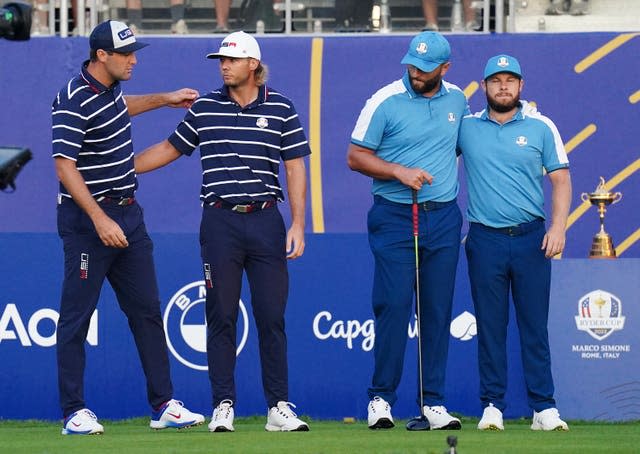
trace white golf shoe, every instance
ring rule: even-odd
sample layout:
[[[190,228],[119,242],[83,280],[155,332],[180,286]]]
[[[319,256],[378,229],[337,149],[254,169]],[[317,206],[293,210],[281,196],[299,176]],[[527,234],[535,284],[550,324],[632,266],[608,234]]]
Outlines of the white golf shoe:
[[[532,430],[555,431],[568,431],[569,429],[567,423],[560,418],[558,410],[555,408],[550,408],[538,413],[534,411],[533,415],[531,428]]]
[[[484,409],[482,417],[478,424],[477,428],[480,430],[489,430],[500,431],[504,430],[503,417],[502,412],[491,403]]]
[[[425,406],[423,408],[423,413],[429,421],[430,426],[430,430],[461,430],[461,423],[459,419],[454,417],[449,414],[444,406]]]
[[[295,405],[289,402],[279,401],[276,406],[271,408],[268,412],[267,418],[267,422],[265,426],[266,431],[274,432],[309,431],[309,427],[307,423],[298,418],[296,414],[292,411],[291,407],[295,408]]]
[[[194,413],[185,408],[183,402],[173,399],[168,401],[157,410],[152,413],[152,417],[150,423],[150,428],[158,430],[168,428],[176,428],[180,429],[203,424],[204,420],[204,416],[202,414]]]
[[[234,416],[233,401],[226,399],[219,403],[219,405],[214,409],[210,423],[208,425],[209,432],[233,432],[234,430],[233,424]]]
[[[96,416],[90,409],[85,408],[75,412],[67,417],[64,421],[63,428],[61,432],[64,435],[90,435],[103,434],[104,430],[103,425],[99,424]]]
[[[394,427],[394,422],[392,417],[389,403],[380,397],[375,395],[374,399],[369,402],[368,409],[368,427],[371,429],[388,429]]]

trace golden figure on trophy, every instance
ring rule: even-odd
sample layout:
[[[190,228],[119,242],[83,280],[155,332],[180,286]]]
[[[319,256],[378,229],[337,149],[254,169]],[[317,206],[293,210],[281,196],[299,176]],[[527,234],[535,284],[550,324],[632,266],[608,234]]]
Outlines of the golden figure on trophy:
[[[600,222],[600,229],[593,239],[591,248],[589,258],[616,258],[616,252],[614,247],[612,238],[604,229],[604,216],[606,212],[606,206],[619,202],[622,197],[622,193],[618,192],[614,193],[608,191],[605,187],[605,181],[603,177],[600,177],[600,183],[594,192],[590,193],[582,193],[581,198],[584,202],[588,201],[593,205],[598,206]]]

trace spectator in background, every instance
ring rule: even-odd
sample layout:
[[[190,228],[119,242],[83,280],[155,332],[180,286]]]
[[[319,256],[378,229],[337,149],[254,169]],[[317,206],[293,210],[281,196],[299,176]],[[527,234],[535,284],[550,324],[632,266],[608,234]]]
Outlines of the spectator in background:
[[[439,31],[438,20],[438,0],[422,0],[423,12],[425,20],[425,24],[424,31]],[[475,11],[471,5],[471,0],[462,0],[463,5],[464,27],[465,31],[475,31],[479,26],[476,20]]]
[[[31,34],[34,35],[48,34],[49,30],[48,21],[48,14],[47,10],[48,6],[47,0],[33,0],[32,3],[34,10],[32,17],[32,23]]]
[[[170,10],[172,23],[171,28],[171,34],[188,34],[188,28],[184,18],[184,0],[170,0]],[[143,33],[142,26],[142,0],[127,0],[126,4],[128,24],[132,32],[136,35]]]
[[[49,34],[49,22],[48,18],[49,4],[49,0],[33,0],[32,3],[34,10],[32,14],[32,26],[31,33],[34,35],[38,35]],[[78,35],[78,28],[75,22],[78,16],[77,11],[77,0],[70,0],[70,4],[72,10],[68,20],[69,25],[69,29],[72,35]]]
[[[228,22],[231,4],[231,0],[214,0],[214,4],[216,19],[216,26],[213,33],[229,33],[229,26]]]
[[[588,0],[550,0],[550,4],[546,11],[546,15],[561,15],[567,13],[577,16],[578,15],[584,15],[588,14]]]
[[[357,32],[370,31],[370,21],[373,4],[373,0],[335,0],[336,32]]]

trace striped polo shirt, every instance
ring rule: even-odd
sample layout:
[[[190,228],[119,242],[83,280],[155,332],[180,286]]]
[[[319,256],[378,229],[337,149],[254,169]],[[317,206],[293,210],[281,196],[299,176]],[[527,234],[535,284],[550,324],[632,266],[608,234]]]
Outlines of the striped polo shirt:
[[[309,155],[310,149],[295,108],[289,99],[265,86],[260,86],[257,100],[242,108],[230,97],[227,87],[224,86],[197,99],[168,140],[181,153],[190,156],[196,147],[200,147],[201,162],[203,174],[200,198],[205,204],[221,200],[235,204],[263,201],[283,201],[284,197],[278,176],[280,162]]]
[[[74,160],[92,196],[127,197],[132,196],[137,186],[137,180],[134,168],[134,158],[131,136],[131,123],[119,81],[107,88],[91,76],[87,70],[88,60],[83,64],[80,74],[70,80],[60,91],[52,103],[52,156]],[[61,183],[59,191],[62,197],[72,197]]]
[[[468,220],[496,228],[508,227],[533,221],[537,218],[545,218],[543,184],[544,171],[549,172],[570,167],[561,137],[554,123],[548,118],[537,112],[525,113],[525,109],[520,108],[512,119],[503,124],[498,123],[490,118],[486,109],[475,114],[464,117],[460,130],[458,147],[464,159],[465,172],[468,184]]]
[[[426,97],[413,91],[407,72],[404,77],[382,88],[369,99],[361,112],[351,136],[352,143],[375,151],[376,156],[388,162],[396,163],[411,168],[420,168],[430,173],[434,178],[431,185],[425,184],[418,193],[419,202],[430,201],[447,202],[457,197],[459,188],[455,150],[458,132],[463,116],[469,113],[467,101],[464,93],[455,85],[442,80],[440,90],[431,97]],[[397,180],[373,179],[372,193],[398,203],[412,203],[411,189]]]

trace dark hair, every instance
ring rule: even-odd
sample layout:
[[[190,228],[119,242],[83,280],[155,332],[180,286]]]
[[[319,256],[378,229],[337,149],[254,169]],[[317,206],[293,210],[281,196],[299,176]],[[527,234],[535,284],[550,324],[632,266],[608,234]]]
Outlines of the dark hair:
[[[97,51],[100,49],[90,49],[90,61],[93,62],[97,61]],[[104,51],[109,55],[113,55],[114,52],[112,51]]]

